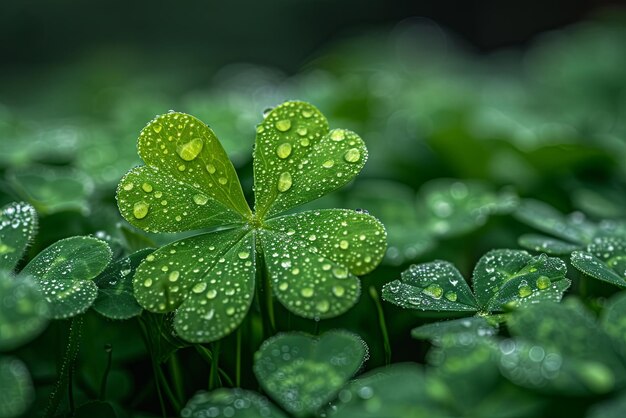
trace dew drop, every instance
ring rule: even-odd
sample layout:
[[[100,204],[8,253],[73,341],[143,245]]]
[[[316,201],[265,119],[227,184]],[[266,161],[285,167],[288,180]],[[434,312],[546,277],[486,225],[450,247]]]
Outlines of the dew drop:
[[[343,297],[344,293],[345,295],[345,290],[343,286],[337,285],[336,285],[332,287],[332,293],[337,297]]]
[[[310,145],[310,140],[307,138],[303,138],[300,140],[300,144],[304,147],[306,147]]]
[[[133,183],[128,183],[124,185],[123,188],[125,191],[129,191],[133,189],[134,185]]]
[[[288,284],[287,282],[281,282],[278,287],[280,291],[285,291],[287,290],[289,285]]]
[[[301,112],[303,117],[308,119],[308,118],[312,117],[313,113],[313,111],[311,110],[302,110],[302,112]]]
[[[326,300],[321,300],[316,303],[316,309],[321,313],[326,313],[330,309],[330,305],[328,301]]]
[[[448,300],[452,302],[456,302],[457,300],[457,296],[456,292],[452,291],[448,291],[447,293],[446,291],[445,298]]]
[[[349,242],[346,240],[341,240],[339,243],[339,247],[344,250],[349,248]]]
[[[141,219],[145,218],[148,213],[149,209],[149,204],[143,201],[139,201],[134,204],[133,209],[133,214],[136,219]]]
[[[235,308],[231,306],[227,308],[226,311],[225,311],[228,316],[231,316],[235,314]]]
[[[208,197],[202,194],[197,194],[193,196],[193,200],[197,205],[201,205],[201,206],[205,205],[208,201]]]
[[[288,119],[283,119],[285,120],[280,120],[275,123],[275,126],[279,131],[284,132],[288,131],[291,127],[291,121]]]
[[[206,290],[207,286],[208,285],[204,282],[200,282],[200,283],[195,284],[192,289],[193,292],[198,294],[201,293]]]
[[[153,195],[157,198],[157,199],[162,197],[162,192],[158,191]]]
[[[543,290],[547,289],[551,284],[551,280],[546,276],[540,276],[536,281],[536,287],[537,285],[538,289]]]
[[[301,289],[301,292],[300,292],[303,297],[308,298],[312,297],[314,294],[314,289],[310,287],[306,287]]]
[[[279,192],[285,192],[291,188],[292,184],[292,178],[290,173],[288,172],[284,172],[280,174],[278,181],[277,187]]]
[[[298,135],[303,136],[305,136],[308,132],[308,131],[306,127],[300,127],[296,129],[298,130],[297,131]]]
[[[202,150],[204,143],[202,139],[198,138],[195,138],[190,141],[184,144],[178,145],[176,149],[177,154],[185,161],[191,161],[195,159],[199,155]]]
[[[322,165],[323,167],[329,169],[327,168],[332,168],[334,165],[334,161],[332,160],[326,160]]]
[[[339,267],[336,267],[332,269],[332,271],[333,275],[338,279],[344,279],[348,277],[348,273],[347,269]]]
[[[154,124],[152,127],[153,131],[156,133],[157,133],[161,132],[162,128],[162,125],[158,124]]]
[[[181,164],[177,167],[179,171],[185,171],[186,167],[184,164]]]
[[[422,290],[422,294],[423,293],[435,299],[440,299],[443,295],[443,291],[442,287],[437,284],[431,284]]]
[[[526,285],[523,285],[518,288],[518,293],[520,297],[524,298],[530,296],[532,293],[532,289],[530,286]]]
[[[149,287],[151,286],[153,282],[151,278],[147,278],[143,283],[143,284],[145,287]]]
[[[277,156],[282,159],[284,159],[288,158],[291,154],[292,150],[292,146],[290,143],[286,142],[279,145],[276,150]]]
[[[332,140],[337,141],[341,141],[345,139],[345,134],[343,130],[336,130],[332,132],[330,136]]]
[[[211,289],[207,291],[206,295],[207,299],[214,299],[217,295],[217,291],[215,289]]]
[[[226,185],[228,181],[227,178],[223,177],[220,177],[218,180],[218,182],[222,185]]]
[[[243,260],[249,258],[250,254],[248,251],[242,251],[238,253],[238,257]]]
[[[210,163],[206,165],[206,169],[209,174],[214,174],[216,172],[216,168],[212,163],[211,165]]]
[[[176,282],[178,279],[180,275],[179,271],[173,271],[169,274],[168,278],[170,282]]]
[[[359,150],[355,148],[350,148],[352,149],[347,150],[344,155],[344,159],[345,161],[350,163],[354,163],[359,161],[361,156]]]
[[[148,193],[152,192],[153,188],[149,183],[143,183],[142,186],[143,191],[147,193]]]

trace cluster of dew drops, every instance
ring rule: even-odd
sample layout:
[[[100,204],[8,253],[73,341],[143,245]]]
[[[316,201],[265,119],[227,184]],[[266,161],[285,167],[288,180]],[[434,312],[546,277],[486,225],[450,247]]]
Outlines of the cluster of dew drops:
[[[10,246],[5,242],[7,234],[2,231],[19,230],[23,235],[28,236],[34,227],[34,223],[36,218],[34,208],[29,205],[21,203],[15,203],[5,208],[0,217],[0,256],[7,259],[11,253],[18,250]]]

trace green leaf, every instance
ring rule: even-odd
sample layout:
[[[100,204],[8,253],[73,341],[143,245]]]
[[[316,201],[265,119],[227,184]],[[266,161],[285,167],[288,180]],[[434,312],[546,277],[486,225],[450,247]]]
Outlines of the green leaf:
[[[33,205],[39,213],[49,214],[67,210],[79,211],[85,213],[89,211],[88,199],[94,188],[93,182],[89,176],[79,170],[62,167],[33,166],[27,169],[11,171],[7,174],[8,182],[19,196]]]
[[[485,318],[481,317],[472,317],[443,321],[427,324],[414,328],[411,332],[411,336],[416,339],[430,340],[439,345],[449,345],[452,340],[457,342],[459,338],[466,341],[472,338],[491,336],[497,334],[497,327]]]
[[[118,205],[122,215],[129,223],[143,230],[154,232],[175,232],[205,228],[216,225],[241,223],[252,214],[246,202],[235,170],[218,140],[211,129],[193,116],[172,112],[155,118],[141,131],[138,144],[139,154],[146,165],[132,170],[121,180],[117,190]]]
[[[519,237],[518,242],[519,245],[524,248],[532,251],[541,252],[551,255],[568,255],[572,253],[572,251],[578,250],[583,248],[583,246],[541,235],[535,234],[525,234]]]
[[[389,246],[385,255],[385,259],[389,264],[398,265],[415,258],[423,254],[434,246],[435,242],[432,231],[423,227],[423,223],[417,217],[415,202],[415,192],[411,189],[396,182],[376,180],[357,181],[347,194],[346,206],[357,208],[363,208],[376,214],[386,228]]]
[[[273,109],[258,126],[254,158],[255,211],[258,217],[262,219],[285,211],[291,208],[318,198],[346,184],[360,172],[368,157],[367,150],[361,138],[353,132],[342,129],[329,130],[327,119],[313,106],[307,103],[291,101],[282,104]]]
[[[509,328],[512,334],[529,343],[516,341],[501,346],[501,351],[505,358],[501,362],[504,372],[514,383],[530,387],[548,386],[550,390],[565,394],[606,393],[624,382],[625,367],[613,349],[609,336],[602,331],[590,313],[576,300],[571,299],[560,304],[545,302],[517,311],[509,321]]]
[[[557,258],[552,258],[542,254],[534,257],[522,250],[492,250],[483,256],[476,265],[473,274],[474,291],[482,310],[490,312],[502,310],[507,303],[518,303],[525,298],[550,298],[555,295],[560,299],[562,292],[569,287],[569,282],[565,277],[567,269],[565,263]],[[548,291],[550,295],[543,295],[540,293]],[[554,287],[557,282],[559,286]]]
[[[112,256],[111,251],[106,243],[93,237],[79,236],[61,240],[51,245],[36,256],[21,272],[18,279],[27,275],[34,277],[43,291],[44,296],[50,307],[50,316],[55,319],[68,318],[79,314],[87,310],[97,297],[98,289],[93,279],[101,273],[110,261]]]
[[[554,208],[540,201],[529,199],[524,199],[521,203],[514,215],[519,220],[537,229],[538,230],[574,244],[585,244],[591,241],[595,233],[595,226],[585,220],[581,213],[576,213],[567,217]]]
[[[329,209],[325,210],[309,211],[272,219],[265,222],[265,230],[274,231],[284,235],[283,240],[298,240],[315,249],[314,252],[329,258],[347,268],[352,273],[356,275],[363,275],[369,273],[379,264],[383,257],[386,244],[386,232],[384,226],[375,218],[361,212],[344,209]]]
[[[435,234],[439,236],[453,236],[466,233],[484,224],[491,214],[506,213],[511,212],[518,205],[518,199],[516,195],[509,192],[504,192],[497,194],[489,187],[483,183],[470,181],[463,181],[452,179],[437,179],[424,184],[420,190],[420,200],[418,200],[418,219],[428,219],[428,228]]]
[[[0,418],[11,418],[21,416],[28,409],[34,398],[34,390],[30,375],[25,365],[18,359],[11,357],[0,357],[0,386],[3,390],[0,390]]]
[[[591,406],[587,413],[586,418],[622,418],[626,409],[626,393],[622,392],[620,395],[606,401],[601,402],[595,404]]]
[[[615,350],[623,356],[621,357],[626,359],[626,292],[621,292],[610,298],[601,315],[600,323],[605,332],[613,339]]]
[[[286,418],[286,415],[280,410],[274,406],[264,397],[253,392],[237,388],[233,389],[219,389],[209,393],[198,393],[191,398],[181,412],[181,417],[186,418],[224,417],[243,418],[256,418],[260,417],[271,418]]]
[[[381,418],[404,418],[408,417],[423,418],[429,417],[436,418],[450,417],[450,415],[437,406],[431,399],[431,393],[439,389],[426,380],[422,368],[415,364],[394,364],[389,367],[376,369],[351,382],[339,392],[338,399],[334,405],[336,409],[329,410],[329,416],[340,418]]]
[[[425,310],[454,311],[468,311],[472,312],[478,310],[476,300],[465,280],[460,273],[452,264],[445,261],[436,260],[432,262],[411,266],[401,274],[401,278],[385,285],[382,292],[384,299],[401,307]]]
[[[34,208],[29,204],[21,202],[15,202],[2,207],[0,215],[0,269],[10,271],[14,270],[34,236],[37,228],[37,215]]]
[[[147,256],[155,250],[151,249],[145,249],[109,264],[107,267],[94,281],[98,288],[98,295],[93,305],[94,310],[104,316],[111,319],[127,319],[139,315],[143,309],[137,302],[133,294],[133,288],[132,281],[136,270],[141,261]]]
[[[614,237],[602,237],[596,239],[588,245],[586,251],[576,251],[571,254],[571,262],[573,266],[583,273],[589,276],[612,284],[624,288],[626,287],[626,240]]]
[[[47,323],[48,307],[36,282],[28,276],[18,278],[12,277],[7,271],[0,271],[0,351],[12,350],[27,342],[39,334],[45,327]]]
[[[266,341],[255,355],[254,372],[265,391],[285,409],[294,415],[300,417],[313,414],[332,398],[362,365],[367,356],[367,346],[357,335],[343,331],[330,331],[317,338],[311,337],[298,333],[280,334]]]
[[[134,292],[139,304],[149,311],[163,313],[176,310],[174,323],[177,333],[187,341],[211,341],[221,338],[234,330],[246,315],[254,294],[255,272],[255,252],[254,248],[255,234],[238,228],[199,235],[181,240],[163,247],[148,256],[138,267],[133,280]]]

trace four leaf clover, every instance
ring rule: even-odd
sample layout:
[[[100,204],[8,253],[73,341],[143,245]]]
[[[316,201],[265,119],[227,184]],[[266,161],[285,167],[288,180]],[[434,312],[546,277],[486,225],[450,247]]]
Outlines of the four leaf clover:
[[[330,130],[325,117],[311,104],[293,101],[284,103],[273,109],[258,126],[254,155],[254,212],[250,209],[233,166],[212,130],[193,116],[172,112],[157,117],[144,128],[139,137],[138,152],[145,164],[130,171],[119,183],[117,195],[120,212],[132,225],[149,232],[175,232],[214,228],[208,232],[177,241],[154,252],[139,266],[134,277],[134,287],[136,299],[147,310],[160,313],[175,311],[175,330],[185,339],[196,343],[216,340],[232,332],[243,320],[252,302],[257,276],[268,278],[274,295],[288,310],[303,317],[319,319],[337,316],[351,307],[359,298],[360,284],[356,276],[368,273],[382,260],[386,246],[386,233],[381,223],[367,214],[355,211],[335,209],[311,211],[279,216],[283,212],[320,197],[345,184],[357,175],[368,157],[364,142],[355,133],[342,129]]]

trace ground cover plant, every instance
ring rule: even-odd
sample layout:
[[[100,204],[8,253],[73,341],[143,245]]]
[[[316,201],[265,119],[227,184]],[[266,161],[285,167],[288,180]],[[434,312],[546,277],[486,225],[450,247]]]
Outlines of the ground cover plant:
[[[39,91],[25,92],[34,107],[0,106],[0,418],[37,417],[334,417],[440,417],[621,417],[626,415],[626,151],[624,54],[626,42],[623,19],[595,20],[537,40],[524,56],[487,57],[411,37],[426,30],[418,24],[336,46],[297,74],[286,76],[265,67],[235,67],[201,86],[176,86],[155,95],[171,79],[161,75],[153,81],[128,78],[113,95],[99,94],[97,107],[83,96],[90,83],[56,96],[76,112],[75,120],[54,117],[57,104]]]

